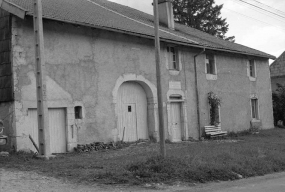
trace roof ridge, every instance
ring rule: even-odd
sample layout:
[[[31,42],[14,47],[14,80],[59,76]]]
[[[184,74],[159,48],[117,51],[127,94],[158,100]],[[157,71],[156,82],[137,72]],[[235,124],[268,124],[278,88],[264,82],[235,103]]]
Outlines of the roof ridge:
[[[96,5],[100,7],[105,9],[106,10],[121,16],[136,22],[149,27],[154,29],[154,26],[150,25],[145,23],[129,17],[125,15],[113,10],[106,7],[95,2],[91,0],[86,0],[86,1]],[[186,40],[196,44],[200,44],[199,43],[193,40],[191,40],[185,37],[172,33],[162,29],[158,29],[161,31],[172,35]]]

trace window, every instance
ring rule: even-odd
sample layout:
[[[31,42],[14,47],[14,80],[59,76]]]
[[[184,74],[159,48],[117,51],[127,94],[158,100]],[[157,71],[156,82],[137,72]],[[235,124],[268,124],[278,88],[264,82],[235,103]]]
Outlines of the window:
[[[178,52],[177,48],[169,46],[167,47],[168,59],[168,65],[170,70],[175,70],[179,71],[179,59]]]
[[[252,59],[253,60],[249,60],[249,73],[250,77],[256,78],[254,77],[256,77],[255,64],[254,60]]]
[[[258,99],[256,98],[252,98],[251,101],[251,106],[252,110],[251,108],[252,114],[252,119],[259,119],[258,114]]]
[[[211,55],[207,54],[206,57],[206,73],[209,74],[216,75],[216,68],[215,59],[214,55]]]
[[[75,114],[75,119],[82,119],[82,107],[81,106],[77,106],[74,108]]]

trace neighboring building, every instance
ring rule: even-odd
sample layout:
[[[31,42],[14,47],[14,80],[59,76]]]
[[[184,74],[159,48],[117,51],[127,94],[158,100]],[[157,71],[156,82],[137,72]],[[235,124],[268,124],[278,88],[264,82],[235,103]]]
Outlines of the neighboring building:
[[[279,84],[285,86],[285,50],[270,66],[270,73],[271,77],[272,91],[274,92],[277,88],[277,84]]]
[[[140,11],[104,0],[43,0],[43,6],[47,91],[51,142],[51,151],[55,153],[69,151],[79,143],[88,143],[96,141],[135,141],[139,139],[158,138],[158,119],[155,58],[153,17]],[[161,41],[161,57],[162,83],[166,137],[172,141],[186,140],[190,137],[198,139],[200,129],[209,124],[209,107],[207,96],[211,91],[221,98],[222,104],[219,110],[219,120],[223,131],[241,131],[250,128],[252,122],[258,122],[263,129],[273,128],[273,122],[269,68],[269,58],[274,59],[271,55],[237,44],[222,40],[192,28],[175,23],[171,17],[171,2],[163,2],[159,4],[161,23],[160,29]],[[17,150],[33,147],[28,137],[29,133],[37,141],[37,125],[34,35],[33,28],[33,0],[1,0],[0,38],[1,42],[0,59],[0,118],[5,118],[5,134],[9,135],[10,145],[14,145]],[[196,98],[194,63],[197,63],[198,97]],[[197,102],[199,98],[200,127],[198,127]]]

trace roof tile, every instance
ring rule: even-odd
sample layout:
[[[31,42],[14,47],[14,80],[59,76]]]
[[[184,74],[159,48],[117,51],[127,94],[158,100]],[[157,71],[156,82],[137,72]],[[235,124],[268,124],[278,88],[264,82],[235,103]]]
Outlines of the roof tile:
[[[146,37],[152,38],[154,37],[153,16],[126,6],[103,0],[43,0],[43,18],[56,20],[66,22],[98,28],[101,28],[131,33],[135,35],[142,35]],[[243,54],[275,59],[275,57],[260,51],[235,43],[229,42],[192,28],[176,23],[175,26],[175,30],[169,29],[161,24],[160,29],[161,41],[169,41],[184,45],[204,47],[210,49],[217,49],[223,51],[231,51]],[[33,0],[7,0],[5,1],[13,3],[26,10],[27,10],[27,15],[33,16]]]

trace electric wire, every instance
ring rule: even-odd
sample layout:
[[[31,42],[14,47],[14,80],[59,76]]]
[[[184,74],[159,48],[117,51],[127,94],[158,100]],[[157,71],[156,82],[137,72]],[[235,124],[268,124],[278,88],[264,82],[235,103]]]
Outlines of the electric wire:
[[[253,4],[245,1],[243,0],[237,0],[235,1],[239,1],[243,3],[247,4],[251,6],[259,9],[272,14],[282,18],[285,19],[285,16],[275,13],[266,9],[259,6]]]
[[[231,9],[229,9],[225,7],[223,8],[226,9],[234,13],[241,15],[241,16],[249,18],[255,20],[264,24],[279,28],[280,29],[285,29],[285,24],[284,27],[276,25],[271,24],[267,22],[263,21],[260,20],[249,16],[238,12]]]
[[[280,14],[284,14],[285,16],[285,12],[284,12],[280,10],[265,4],[259,1],[255,0],[252,0],[262,5],[263,6],[267,7],[271,9],[280,13]]]
[[[271,18],[279,21],[283,23],[281,24],[284,24],[284,18],[281,18],[271,14],[267,12],[261,10],[255,7],[253,7],[247,4],[243,3],[239,0],[234,0],[233,2],[238,4],[242,6],[246,6],[251,9],[255,11],[261,13],[259,14],[265,15]]]

